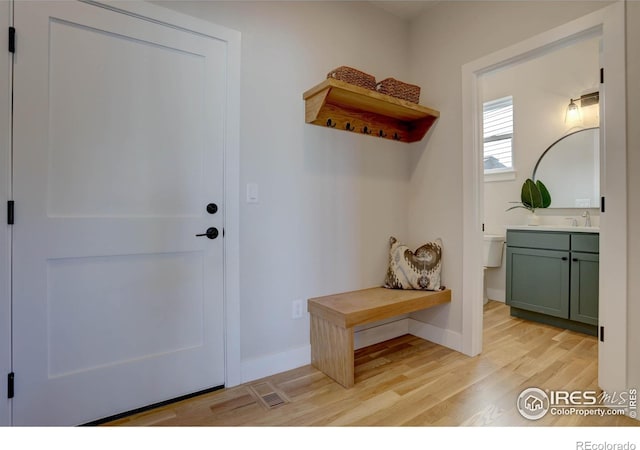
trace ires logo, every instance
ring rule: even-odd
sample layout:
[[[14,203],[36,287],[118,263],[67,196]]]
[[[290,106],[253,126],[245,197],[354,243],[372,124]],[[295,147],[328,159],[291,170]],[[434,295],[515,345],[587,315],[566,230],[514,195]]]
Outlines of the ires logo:
[[[522,391],[517,400],[517,409],[524,418],[531,420],[539,420],[549,413],[553,415],[608,416],[617,415],[628,415],[635,419],[637,412],[637,389],[618,392],[600,392],[593,390],[578,390],[574,391],[558,390],[547,390],[531,387]]]
[[[542,390],[538,388],[533,387],[523,390],[519,395],[516,403],[519,413],[525,418],[529,420],[536,420],[540,419],[546,415],[550,407],[550,403],[548,395]]]
[[[599,404],[599,399],[596,391],[549,391],[548,394],[550,402],[552,406],[594,406]]]

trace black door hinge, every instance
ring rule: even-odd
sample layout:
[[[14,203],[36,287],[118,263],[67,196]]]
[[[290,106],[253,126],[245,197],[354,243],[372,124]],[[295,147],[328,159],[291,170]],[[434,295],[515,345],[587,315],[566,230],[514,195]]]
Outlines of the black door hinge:
[[[603,342],[604,342],[604,326],[601,326],[600,329],[600,341]]]
[[[7,202],[7,224],[9,225],[13,225],[14,223],[14,202],[15,201],[11,200]]]
[[[14,27],[9,27],[8,42],[8,49],[10,53],[15,53],[15,33],[16,31]]]
[[[602,195],[600,205],[600,209],[601,213],[604,213],[605,211],[605,197],[603,196]]]
[[[14,379],[15,377],[13,372],[12,372],[8,374],[7,393],[7,397],[10,399],[14,397]]]
[[[604,82],[604,68],[600,68],[600,83],[603,84]]]

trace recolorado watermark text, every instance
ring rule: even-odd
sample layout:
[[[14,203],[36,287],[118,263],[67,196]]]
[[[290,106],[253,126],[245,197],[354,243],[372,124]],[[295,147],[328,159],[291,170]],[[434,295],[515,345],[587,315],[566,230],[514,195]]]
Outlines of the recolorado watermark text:
[[[581,441],[576,441],[576,450],[636,450],[636,444],[627,441],[623,443],[617,442],[603,442]]]

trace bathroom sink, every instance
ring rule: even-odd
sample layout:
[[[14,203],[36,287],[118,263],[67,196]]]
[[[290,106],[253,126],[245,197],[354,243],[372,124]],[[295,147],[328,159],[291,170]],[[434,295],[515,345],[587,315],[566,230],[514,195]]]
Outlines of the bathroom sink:
[[[591,227],[581,226],[545,225],[511,225],[506,227],[507,229],[518,230],[536,230],[551,231],[574,232],[597,233],[600,231],[599,227],[589,226]]]

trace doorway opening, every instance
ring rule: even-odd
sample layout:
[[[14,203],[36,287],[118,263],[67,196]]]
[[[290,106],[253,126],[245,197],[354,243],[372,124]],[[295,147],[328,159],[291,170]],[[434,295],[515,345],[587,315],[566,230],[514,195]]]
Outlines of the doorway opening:
[[[626,385],[626,143],[624,36],[624,5],[615,4],[465,65],[462,69],[463,87],[463,148],[466,156],[463,160],[464,231],[463,278],[463,347],[465,354],[476,355],[482,351],[483,274],[481,269],[482,255],[484,208],[484,189],[482,117],[482,77],[533,60],[554,50],[561,49],[590,38],[600,36],[602,41],[601,64],[607,79],[600,87],[601,160],[605,163],[600,175],[600,195],[616,204],[611,207],[608,200],[606,212],[600,216],[600,294],[607,293],[607,309],[599,308],[599,326],[607,326],[607,342],[599,342],[599,385],[604,389],[624,389]]]
[[[586,211],[595,225],[599,224],[599,138],[590,136],[580,139],[585,133],[578,134],[556,146],[559,151],[545,152],[553,143],[578,131],[600,127],[599,102],[590,105],[583,101],[580,109],[582,121],[564,119],[570,99],[587,93],[599,91],[599,82],[601,30],[595,30],[593,35],[580,36],[575,42],[550,49],[543,54],[481,75],[479,79],[479,93],[483,108],[483,140],[484,148],[483,165],[484,177],[482,203],[484,231],[484,292],[488,299],[506,302],[506,231],[509,227],[526,225],[534,216],[544,226],[568,227],[573,224],[582,225],[585,220],[582,216]],[[527,179],[543,182],[549,194],[550,206],[536,207],[535,214],[521,205],[521,188]],[[577,147],[573,153],[568,146],[574,140]]]

